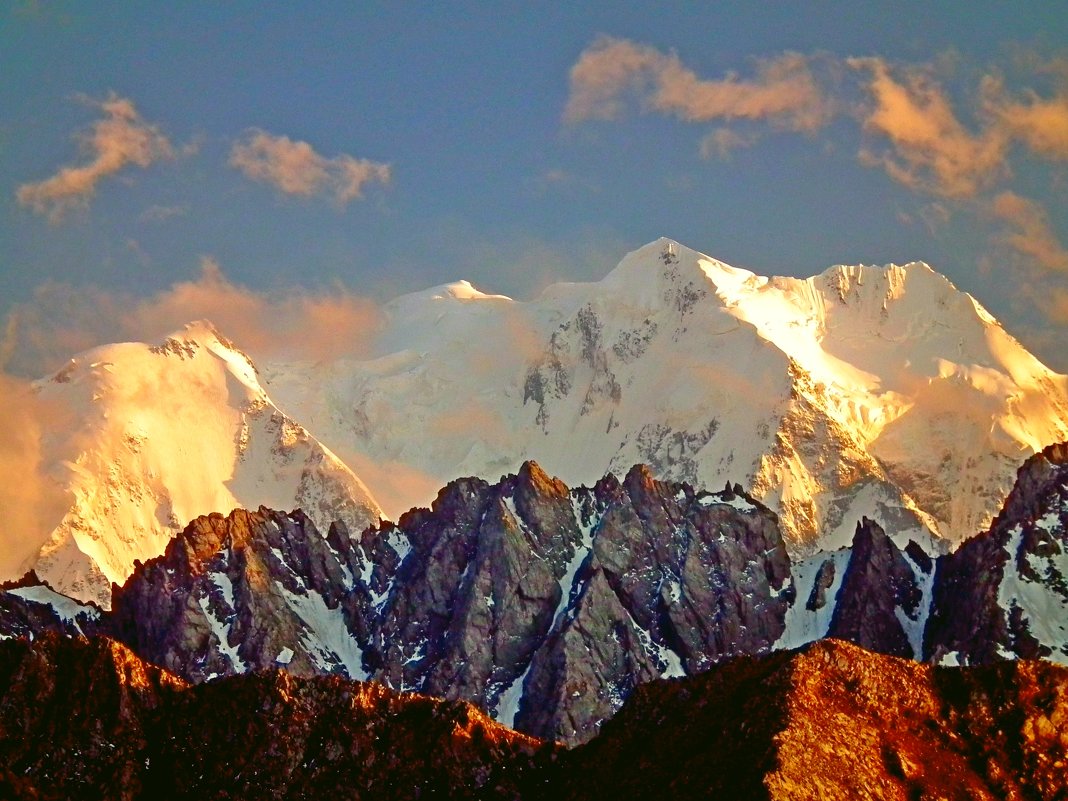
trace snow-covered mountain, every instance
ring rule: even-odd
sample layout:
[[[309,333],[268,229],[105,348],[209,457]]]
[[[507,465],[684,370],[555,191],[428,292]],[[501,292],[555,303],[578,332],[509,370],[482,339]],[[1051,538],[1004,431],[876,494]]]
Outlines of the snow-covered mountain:
[[[987,526],[1013,482],[1017,464],[1044,446],[1068,438],[1068,379],[1047,369],[1008,334],[978,302],[922,263],[882,267],[834,267],[811,279],[760,278],[662,238],[630,254],[600,283],[550,285],[534,302],[518,302],[460,282],[401,297],[386,306],[387,323],[368,361],[264,365],[265,384],[281,404],[353,461],[390,514],[427,502],[435,488],[457,474],[495,477],[532,458],[569,483],[590,483],[609,470],[622,472],[635,462],[649,463],[659,476],[712,487],[735,480],[779,513],[794,554],[846,545],[864,515],[878,522],[899,541],[956,543]]]
[[[274,405],[261,386],[252,362],[206,323],[194,323],[157,345],[126,343],[100,347],[73,358],[62,370],[34,386],[58,421],[43,437],[43,462],[53,478],[70,494],[70,507],[50,531],[6,532],[5,536],[41,538],[36,554],[23,568],[32,568],[56,589],[81,599],[110,605],[110,583],[124,581],[136,562],[160,555],[170,539],[194,517],[209,512],[264,504],[286,509],[298,507],[324,528],[339,518],[357,530],[377,521],[381,511],[362,482],[328,449]]]

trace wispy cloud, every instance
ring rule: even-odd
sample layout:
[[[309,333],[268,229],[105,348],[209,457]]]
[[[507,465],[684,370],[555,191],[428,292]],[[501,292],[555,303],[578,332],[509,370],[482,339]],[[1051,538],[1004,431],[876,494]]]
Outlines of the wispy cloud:
[[[868,75],[866,87],[875,103],[863,113],[863,127],[868,134],[888,140],[890,148],[879,153],[869,145],[860,152],[861,161],[866,164],[882,166],[890,177],[911,188],[950,198],[972,197],[1007,174],[1006,154],[1010,140],[1005,130],[996,125],[988,125],[976,133],[969,131],[958,118],[944,89],[923,70],[915,67],[899,70],[900,76],[894,74],[889,64],[880,58],[854,58],[846,60],[847,65]]]
[[[949,198],[970,198],[1012,176],[1010,161],[1014,144],[1020,144],[1041,160],[1068,160],[1068,80],[1061,76],[1059,88],[1048,98],[1029,88],[1014,95],[1007,90],[1003,76],[993,71],[980,79],[974,97],[973,112],[978,124],[972,131],[962,122],[947,93],[926,68],[918,66],[893,66],[881,58],[848,58],[846,65],[867,76],[865,85],[874,103],[862,112],[864,130],[875,139],[886,138],[890,148],[878,154],[870,145],[860,152],[863,163],[882,166],[892,178],[915,189]],[[1058,67],[1038,64],[1036,71],[1060,75]]]
[[[146,168],[157,160],[173,158],[174,150],[170,142],[157,126],[143,120],[132,101],[112,93],[102,101],[84,99],[87,103],[100,109],[104,116],[92,124],[88,131],[79,135],[80,144],[90,159],[83,165],[62,167],[55,175],[37,183],[24,184],[17,189],[16,196],[19,203],[57,223],[72,208],[86,205],[95,192],[99,182],[131,165]]]
[[[1002,79],[989,75],[984,82],[984,93],[988,100],[988,107],[1002,129],[1037,155],[1050,160],[1068,160],[1068,87],[1062,86],[1052,98],[1042,98],[1035,91],[1027,90],[1019,97],[1012,97],[1006,92]]]
[[[686,121],[699,122],[721,119],[767,120],[780,127],[800,131],[813,131],[823,126],[830,116],[830,104],[813,75],[808,57],[795,53],[787,53],[773,59],[757,62],[755,77],[744,79],[733,73],[719,79],[703,79],[681,62],[677,55],[627,40],[602,37],[582,53],[570,73],[570,93],[564,118],[571,123],[591,119],[614,119],[622,113],[626,96],[637,95],[644,110],[674,115]]]
[[[229,164],[251,179],[273,185],[282,193],[308,197],[319,194],[332,195],[338,204],[343,205],[362,196],[364,187],[371,183],[388,184],[391,178],[390,165],[342,154],[332,158],[325,158],[306,142],[255,130],[232,146]]]
[[[1034,266],[1046,271],[1068,273],[1068,250],[1059,240],[1051,226],[1047,212],[1038,202],[1021,196],[1011,191],[1003,191],[995,197],[990,206],[991,213],[1007,225],[1007,230],[998,236],[999,241],[1026,259]]]
[[[4,400],[4,425],[0,430],[0,509],[4,510],[0,525],[0,578],[8,579],[20,576],[25,572],[49,532],[57,526],[70,505],[70,500],[57,482],[48,475],[43,454],[42,439],[46,432],[73,422],[59,418],[58,412],[37,394],[27,381],[17,379],[0,372],[0,395]]]
[[[203,257],[198,278],[178,282],[151,297],[141,298],[122,292],[52,283],[39,287],[32,300],[15,307],[8,317],[6,335],[0,345],[0,370],[34,379],[60,367],[71,355],[97,345],[118,341],[156,341],[193,320],[207,319],[256,359],[299,359],[318,360],[367,354],[382,318],[376,303],[338,286],[319,291],[293,288],[275,293],[257,291],[230,281],[213,258]]]

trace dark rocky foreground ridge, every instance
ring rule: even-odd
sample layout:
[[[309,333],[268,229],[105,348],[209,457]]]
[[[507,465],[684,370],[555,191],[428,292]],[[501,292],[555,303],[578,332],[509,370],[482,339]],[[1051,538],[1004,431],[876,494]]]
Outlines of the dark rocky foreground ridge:
[[[336,524],[323,537],[300,511],[286,514],[265,509],[199,518],[113,593],[112,613],[50,599],[46,588],[26,587],[0,594],[0,635],[34,636],[51,629],[70,635],[107,634],[127,644],[139,656],[191,682],[281,666],[296,676],[341,675],[446,698],[471,701],[500,722],[535,736],[576,744],[590,739],[640,685],[661,677],[697,675],[729,657],[767,653],[827,637],[846,639],[881,653],[960,665],[1020,657],[1068,658],[1068,534],[1068,449],[1057,445],[1029,459],[992,530],[969,541],[951,556],[930,556],[914,543],[899,543],[874,520],[860,521],[852,548],[791,563],[774,515],[733,486],[712,494],[681,483],[656,481],[645,467],[634,467],[622,481],[610,475],[591,488],[569,489],[531,463],[496,483],[463,478],[443,488],[431,509],[419,509],[357,535]]]
[[[571,751],[503,728],[470,704],[394,692],[380,685],[329,677],[301,678],[277,669],[192,685],[139,659],[125,647],[106,638],[74,639],[51,634],[34,641],[22,639],[0,642],[0,797],[7,799],[387,799],[432,798],[528,799],[649,798],[805,801],[848,799],[1064,799],[1068,793],[1068,669],[1045,662],[1023,661],[973,668],[939,668],[872,653],[837,640],[824,640],[797,651],[731,659],[697,676],[651,682],[640,687],[594,740]]]

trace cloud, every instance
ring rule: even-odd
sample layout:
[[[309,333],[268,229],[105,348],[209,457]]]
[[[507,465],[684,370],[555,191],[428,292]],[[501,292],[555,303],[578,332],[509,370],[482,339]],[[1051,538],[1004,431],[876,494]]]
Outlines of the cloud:
[[[845,61],[852,69],[869,75],[865,87],[875,102],[861,114],[865,132],[889,139],[890,149],[879,154],[867,146],[861,152],[862,163],[883,167],[890,177],[914,189],[949,198],[971,198],[1011,175],[1009,160],[1013,143],[1021,143],[1033,154],[1046,160],[1068,160],[1068,91],[1063,84],[1051,97],[1045,98],[1029,88],[1014,96],[1006,90],[1003,78],[996,74],[984,75],[978,85],[975,108],[980,127],[974,131],[967,129],[954,110],[947,92],[922,67],[893,67],[881,58],[856,58]],[[1038,71],[1059,74],[1063,68],[1053,65],[1038,66]]]
[[[988,76],[983,81],[983,91],[989,110],[996,118],[1000,127],[1010,136],[1021,142],[1036,155],[1053,160],[1068,160],[1068,92],[1063,88],[1051,98],[1044,99],[1032,90],[1025,91],[1020,98],[1009,97],[1000,78]]]
[[[157,341],[191,321],[206,318],[256,360],[285,359],[320,360],[368,354],[382,318],[376,303],[336,286],[320,292],[294,289],[273,293],[258,292],[229,281],[213,258],[203,257],[200,274],[195,280],[179,282],[147,299],[122,293],[55,283],[40,286],[31,301],[16,307],[7,320],[7,333],[0,348],[0,368],[16,375],[36,378],[57,370],[71,355],[101,344],[119,341]]]
[[[719,80],[703,80],[682,64],[675,53],[666,54],[652,47],[626,40],[602,37],[582,53],[570,73],[570,93],[564,116],[568,122],[618,118],[624,107],[623,98],[629,94],[638,95],[645,110],[671,114],[689,122],[701,122],[719,119],[767,120],[782,128],[800,131],[815,131],[827,123],[831,111],[830,104],[811,71],[809,58],[796,53],[786,53],[776,58],[757,62],[756,77],[746,80],[732,73]]]
[[[229,164],[252,180],[271,184],[283,193],[308,197],[318,194],[330,194],[342,206],[362,196],[364,186],[370,183],[388,184],[391,178],[391,166],[343,154],[330,159],[320,155],[306,142],[255,130],[249,133],[245,139],[234,144],[230,154]]]
[[[595,194],[600,192],[601,188],[597,183],[582,175],[560,168],[550,168],[530,179],[529,184],[534,193],[540,196],[553,192],[561,191],[590,193]]]
[[[1068,251],[1059,240],[1051,227],[1048,215],[1039,203],[1010,191],[1004,191],[995,197],[990,206],[991,213],[997,218],[1007,223],[1008,229],[998,237],[998,241],[1010,248],[1041,270],[1068,273]]]
[[[47,536],[59,523],[70,504],[67,495],[43,468],[42,433],[63,423],[56,419],[55,412],[33,390],[28,382],[0,373],[0,396],[3,400],[4,426],[0,428],[0,509],[4,510],[0,523],[0,579],[16,578],[25,573]]]
[[[944,90],[923,71],[917,68],[904,69],[900,80],[892,74],[890,66],[881,58],[855,58],[846,60],[847,65],[870,76],[866,86],[875,104],[863,114],[863,127],[869,134],[880,135],[889,140],[890,150],[878,154],[867,147],[860,152],[861,161],[870,166],[882,166],[890,177],[913,189],[951,198],[971,197],[1008,173],[1006,158],[1010,137],[1001,126],[987,125],[978,133],[971,133],[958,119]]]
[[[145,169],[157,160],[174,158],[174,150],[169,140],[157,127],[144,121],[130,100],[111,93],[106,100],[100,101],[85,99],[87,103],[100,109],[104,116],[92,124],[89,130],[79,135],[80,144],[91,160],[82,165],[62,167],[54,176],[37,183],[24,184],[17,189],[16,196],[19,203],[42,215],[47,215],[52,222],[59,222],[70,209],[87,205],[101,180],[122,170],[132,164]]]

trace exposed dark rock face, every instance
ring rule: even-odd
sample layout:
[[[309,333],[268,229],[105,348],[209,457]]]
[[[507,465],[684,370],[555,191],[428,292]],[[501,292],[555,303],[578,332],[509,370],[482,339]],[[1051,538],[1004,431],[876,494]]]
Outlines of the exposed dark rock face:
[[[857,526],[852,546],[852,553],[839,591],[827,636],[850,641],[875,652],[904,657],[917,657],[898,612],[913,622],[918,621],[921,613],[922,591],[918,585],[913,568],[900,550],[877,523],[865,518]]]
[[[469,704],[395,693],[381,686],[325,677],[303,679],[281,671],[244,675],[202,685],[188,685],[164,671],[144,663],[124,647],[110,640],[77,641],[50,637],[34,642],[0,642],[0,795],[6,799],[104,799],[326,798],[337,799],[494,798],[514,799],[537,765],[551,757],[556,748],[500,727]]]
[[[1041,662],[1023,662],[963,670],[929,666],[875,654],[838,641],[824,640],[797,651],[730,661],[699,676],[642,685],[594,741],[561,757],[557,798],[672,799],[718,798],[805,801],[852,801],[856,799],[943,799],[955,801],[1065,798],[1068,772],[1063,743],[1068,739],[1068,669]]]
[[[827,593],[833,584],[836,572],[835,563],[831,558],[822,562],[818,570],[806,603],[806,610],[814,612],[824,608],[828,602],[834,600],[827,597]]]
[[[864,798],[969,801],[1064,799],[1068,782],[1068,669],[1036,660],[968,668],[939,668],[871,653],[840,641],[825,640],[794,652],[729,659],[696,676],[642,684],[594,740],[571,751],[507,730],[467,703],[394,692],[380,685],[330,677],[300,678],[276,669],[191,685],[139,659],[110,639],[76,640],[47,635],[36,641],[0,642],[0,797],[7,799],[307,799],[569,799],[728,798],[734,801],[850,801]]]
[[[1025,462],[1019,469],[1015,485],[989,531],[964,542],[957,551],[938,560],[933,602],[925,638],[925,653],[928,658],[966,664],[977,664],[1015,657],[1030,658],[1045,657],[1068,662],[1068,444],[1051,445]]]
[[[335,523],[324,538],[300,510],[288,515],[262,508],[257,512],[237,510],[227,517],[215,514],[195,520],[169,544],[163,556],[137,567],[127,583],[113,592],[113,632],[143,657],[187,679],[197,682],[216,676],[278,666],[303,676],[333,673],[364,679],[361,648],[369,636],[370,593],[385,580],[399,559],[383,541],[389,533],[370,529],[361,542],[352,538],[342,523]],[[378,556],[377,567],[372,568],[368,553]]]
[[[0,584],[0,637],[25,637],[32,639],[47,632],[53,632],[71,637],[88,636],[105,631],[108,624],[103,610],[91,603],[81,603],[55,592],[38,578],[32,570],[20,579]]]
[[[588,738],[622,703],[636,685],[662,675],[698,671],[727,655],[768,651],[779,635],[788,603],[789,561],[773,514],[741,495],[697,493],[684,485],[654,481],[646,468],[633,468],[622,483],[609,476],[594,487],[571,490],[529,462],[516,474],[493,486],[473,478],[452,483],[439,494],[432,510],[415,510],[398,523],[413,550],[398,572],[395,589],[385,602],[368,657],[376,678],[394,687],[471,700],[524,732],[574,743]]]
[[[647,468],[634,467],[622,482],[610,475],[592,488],[571,489],[530,463],[495,484],[465,478],[445,486],[430,509],[418,509],[355,538],[338,524],[323,538],[305,516],[260,510],[199,518],[171,542],[163,556],[138,567],[124,587],[115,589],[112,616],[106,628],[142,656],[191,681],[278,666],[302,676],[334,673],[360,679],[373,678],[390,687],[474,702],[501,721],[534,735],[575,743],[590,738],[638,684],[665,675],[693,674],[730,655],[767,652],[781,635],[792,592],[789,560],[774,515],[733,487],[716,495],[653,479]]]

